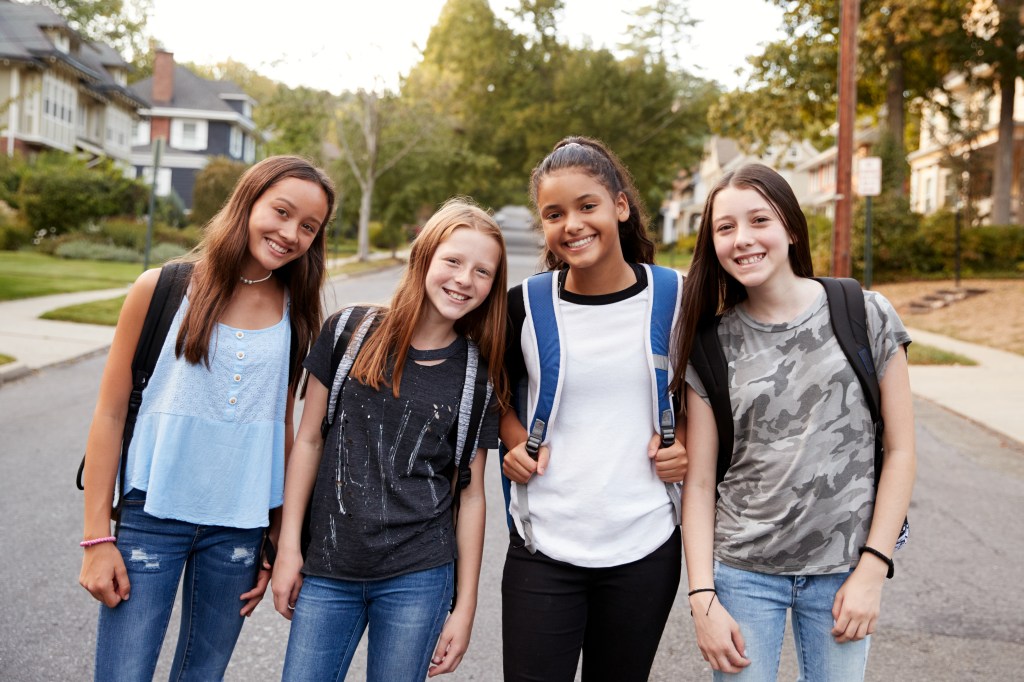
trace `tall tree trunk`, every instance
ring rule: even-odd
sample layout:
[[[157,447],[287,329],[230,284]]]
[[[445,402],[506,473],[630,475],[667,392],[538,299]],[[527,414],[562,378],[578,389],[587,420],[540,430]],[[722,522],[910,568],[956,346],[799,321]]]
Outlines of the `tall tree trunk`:
[[[359,261],[364,262],[368,260],[369,256],[369,225],[371,214],[371,205],[375,183],[375,179],[371,173],[366,179],[366,183],[361,186],[361,191],[360,206],[358,224],[358,240],[357,257]]]
[[[905,99],[906,81],[902,52],[896,47],[894,39],[889,36],[887,53],[889,64],[886,88],[886,125],[890,134],[893,146],[892,159],[905,159]],[[901,195],[906,195],[905,170],[904,163],[897,162],[896,167],[887,172],[893,181],[893,189]]]
[[[997,65],[1000,94],[1000,112],[998,128],[998,141],[995,152],[993,187],[993,207],[991,221],[995,224],[1008,224],[1011,219],[1011,203],[1013,176],[1014,142],[1014,106],[1018,60],[1016,50],[1020,40],[1020,0],[1002,0],[998,3],[1000,12],[997,39],[1000,43],[1001,59]]]

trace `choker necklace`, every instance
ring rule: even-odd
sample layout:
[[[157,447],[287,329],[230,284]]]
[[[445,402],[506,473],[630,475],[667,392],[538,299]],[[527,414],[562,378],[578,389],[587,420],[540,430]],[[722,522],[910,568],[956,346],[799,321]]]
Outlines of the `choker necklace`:
[[[270,271],[266,276],[260,279],[249,279],[245,277],[240,275],[240,281],[244,284],[251,285],[263,282],[268,280],[272,275],[274,271]]]

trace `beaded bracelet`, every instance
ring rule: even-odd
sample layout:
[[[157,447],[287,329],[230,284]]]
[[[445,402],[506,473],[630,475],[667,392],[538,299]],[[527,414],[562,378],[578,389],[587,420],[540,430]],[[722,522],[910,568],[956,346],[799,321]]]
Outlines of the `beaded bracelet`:
[[[97,538],[88,540],[84,540],[79,543],[81,547],[85,548],[100,544],[109,542],[116,543],[117,539],[115,536],[106,536],[108,537]]]

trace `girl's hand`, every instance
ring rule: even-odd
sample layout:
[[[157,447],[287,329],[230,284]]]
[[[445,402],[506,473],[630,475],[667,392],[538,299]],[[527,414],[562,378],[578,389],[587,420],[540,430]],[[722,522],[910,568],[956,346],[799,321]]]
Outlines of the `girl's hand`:
[[[93,597],[108,607],[113,608],[121,602],[130,599],[130,583],[122,556],[113,543],[107,542],[85,548],[79,582]]]
[[[240,599],[246,602],[240,611],[240,615],[247,617],[251,615],[264,596],[266,590],[271,578],[271,567],[260,557],[261,565],[258,574],[256,584],[253,589],[241,595]]]
[[[655,434],[650,441],[648,449],[648,456],[654,462],[657,475],[664,483],[677,483],[683,480],[688,467],[688,456],[683,443],[678,437],[673,444],[665,449],[661,447],[661,435]]]
[[[278,555],[273,568],[272,591],[275,609],[287,619],[291,620],[299,593],[302,585],[303,579],[300,571],[303,564],[303,560],[300,552],[296,550],[291,551],[279,550]]]
[[[535,473],[542,476],[546,469],[549,459],[549,451],[547,446],[540,446],[537,460],[532,459],[526,450],[526,442],[524,441],[504,455],[502,466],[504,475],[517,484],[526,484]]]
[[[456,607],[455,611],[449,616],[443,628],[433,654],[428,672],[428,677],[453,672],[461,662],[468,648],[473,624],[473,612],[466,613]]]
[[[880,608],[882,586],[887,570],[887,565],[866,555],[837,592],[832,611],[836,623],[831,632],[838,643],[861,640],[875,631]]]
[[[745,644],[738,625],[713,593],[700,593],[689,598],[696,630],[698,645],[703,657],[714,670],[729,673],[737,673],[751,664],[745,656]]]

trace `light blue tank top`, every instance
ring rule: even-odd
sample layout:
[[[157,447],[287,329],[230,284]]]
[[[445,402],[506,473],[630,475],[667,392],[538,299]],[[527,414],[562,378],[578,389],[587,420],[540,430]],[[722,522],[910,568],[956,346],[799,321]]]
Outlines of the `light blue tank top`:
[[[145,511],[155,516],[205,525],[251,528],[268,526],[268,510],[283,504],[285,420],[291,334],[288,295],[283,315],[279,323],[261,330],[242,330],[219,323],[211,336],[210,367],[175,358],[174,345],[188,302],[187,296],[175,315],[142,402],[127,458],[126,491],[138,489],[147,491]]]

